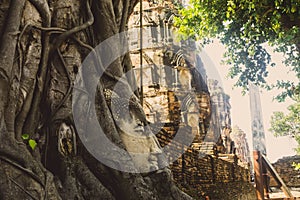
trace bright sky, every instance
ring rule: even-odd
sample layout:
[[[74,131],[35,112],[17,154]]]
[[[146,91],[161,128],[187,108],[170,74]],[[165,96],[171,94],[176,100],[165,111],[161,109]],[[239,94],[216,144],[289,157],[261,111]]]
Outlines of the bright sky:
[[[250,150],[252,153],[252,139],[251,130],[250,107],[249,98],[248,94],[242,96],[240,88],[233,88],[235,81],[231,79],[225,79],[228,71],[228,66],[220,65],[225,49],[219,42],[214,42],[204,48],[204,51],[200,54],[205,66],[216,66],[213,68],[206,69],[209,77],[211,77],[220,81],[221,80],[225,93],[229,94],[231,98],[230,102],[232,107],[231,111],[232,125],[237,125],[246,133],[249,144]],[[270,161],[273,162],[282,157],[296,154],[293,148],[297,148],[297,142],[293,138],[287,137],[274,137],[272,133],[267,130],[270,128],[270,122],[271,116],[274,111],[287,111],[286,107],[292,103],[292,101],[281,103],[276,102],[273,98],[279,91],[269,91],[261,90],[261,101],[264,125],[266,139],[267,155]],[[269,76],[268,81],[273,82],[279,79],[291,79],[293,75],[287,72],[286,68],[281,64],[282,56],[278,54],[274,54],[273,57],[278,66],[271,70]]]

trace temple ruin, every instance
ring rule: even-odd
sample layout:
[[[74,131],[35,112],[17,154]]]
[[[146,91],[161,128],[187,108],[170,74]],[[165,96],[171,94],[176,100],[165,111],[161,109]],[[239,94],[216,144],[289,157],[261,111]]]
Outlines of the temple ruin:
[[[133,71],[137,84],[137,91],[141,97],[143,106],[147,119],[163,150],[168,149],[167,153],[170,159],[175,161],[170,166],[173,172],[175,181],[183,190],[194,196],[201,197],[210,196],[214,190],[223,191],[225,184],[240,184],[237,188],[244,187],[244,193],[235,189],[228,195],[228,199],[240,192],[238,199],[243,199],[246,195],[253,196],[253,188],[250,183],[249,161],[244,162],[243,155],[237,155],[240,151],[235,151],[234,141],[231,137],[231,122],[229,96],[225,94],[222,88],[216,80],[208,80],[205,68],[209,67],[203,65],[196,42],[189,40],[182,42],[176,37],[172,19],[177,15],[176,7],[177,3],[185,4],[181,1],[148,1],[144,0],[141,8],[138,3],[133,14],[129,20],[129,35],[132,48],[131,56],[133,65]],[[193,137],[193,141],[190,143],[183,139],[178,142],[175,138],[179,131],[188,137]],[[172,159],[172,155],[179,158]]]

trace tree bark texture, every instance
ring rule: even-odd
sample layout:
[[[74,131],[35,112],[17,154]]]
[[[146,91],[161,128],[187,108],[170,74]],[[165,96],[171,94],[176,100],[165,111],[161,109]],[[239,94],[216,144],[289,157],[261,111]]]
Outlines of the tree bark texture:
[[[92,156],[88,152],[78,138],[75,146],[64,149],[58,149],[58,131],[74,127],[72,116],[72,99],[73,83],[83,61],[93,47],[110,37],[119,32],[125,31],[129,16],[138,0],[0,0],[0,118],[0,199],[167,199],[191,199],[173,184],[171,172],[168,168],[146,175],[126,173],[109,168],[99,162]],[[96,98],[96,108],[99,120],[108,138],[122,148],[124,148],[115,124],[111,116],[111,112],[103,93],[103,89],[112,89],[118,78],[131,69],[131,63],[128,54],[114,61],[99,83]],[[123,92],[129,92],[134,82],[131,76],[125,84]],[[34,149],[28,145],[29,139],[36,141],[37,145]],[[23,139],[27,134],[29,138]],[[129,166],[132,161],[128,160]],[[87,109],[83,104],[83,109]]]

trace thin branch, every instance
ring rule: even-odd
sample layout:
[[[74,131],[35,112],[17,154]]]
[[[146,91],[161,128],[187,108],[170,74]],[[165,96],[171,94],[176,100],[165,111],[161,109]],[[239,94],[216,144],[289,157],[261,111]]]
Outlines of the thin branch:
[[[25,24],[25,25],[20,33],[18,41],[18,52],[20,57],[19,60],[19,65],[22,66],[22,59],[23,61],[22,54],[22,49],[20,44],[21,40],[21,39],[23,36],[25,32],[28,28],[33,28],[43,31],[49,31],[50,33],[50,34],[66,32],[66,30],[62,28],[56,27],[43,27],[39,26],[29,23]]]
[[[85,43],[80,40],[76,37],[72,37],[72,39],[74,39],[78,44],[87,49],[91,51],[94,51],[94,48],[88,44]]]
[[[44,188],[45,188],[45,186],[38,176],[37,176],[30,170],[25,168],[17,163],[16,163],[13,161],[7,158],[0,155],[0,159],[6,162],[11,165],[12,165],[22,171],[25,172],[36,181]]]
[[[124,85],[128,85],[128,84],[124,78],[122,77],[118,77],[118,78],[109,72],[107,71],[103,68],[103,63],[102,65],[101,60],[96,52],[93,47],[79,40],[78,38],[74,37],[72,38],[80,45],[85,48],[89,50],[93,53],[93,57],[96,58],[96,62],[95,66],[99,66],[100,68],[101,69],[97,71],[99,72],[99,71],[101,72],[108,77],[117,82],[120,82],[124,84]]]
[[[122,18],[121,19],[119,32],[121,32],[125,31],[126,23],[126,22],[128,18],[129,2],[130,2],[129,0],[125,0],[123,4]]]
[[[62,28],[56,27],[44,27],[36,25],[29,23],[27,23],[24,27],[19,36],[19,42],[20,40],[20,39],[23,35],[27,28],[34,28],[39,30],[44,31],[50,32],[50,34],[57,33],[62,33],[67,31],[67,30]]]
[[[45,131],[46,137],[45,145],[44,158],[44,163],[43,163],[45,167],[46,169],[47,167],[47,159],[49,144],[49,136],[50,132],[49,130],[49,126],[47,126]],[[45,185],[46,185],[47,188],[47,180]],[[46,172],[46,176],[47,178],[47,174]]]
[[[55,49],[59,47],[62,43],[63,42],[69,37],[74,34],[87,28],[93,24],[94,22],[94,17],[90,7],[89,2],[90,1],[86,0],[86,4],[88,16],[88,21],[79,26],[77,26],[61,34],[53,43],[54,44],[52,48],[53,49]]]
[[[25,189],[18,183],[10,177],[7,178],[14,183],[16,185],[25,193],[33,199],[35,200],[39,200],[36,198]]]
[[[38,11],[43,20],[42,19],[44,26],[49,27],[51,24],[51,14],[47,0],[30,0],[30,1],[35,7]]]
[[[68,71],[67,66],[61,53],[59,49],[57,47],[57,53],[62,64],[65,72],[67,76],[67,78],[69,82],[69,86],[67,91],[63,98],[55,109],[52,114],[51,119],[53,119],[56,114],[61,107],[66,101],[70,95],[72,91],[72,81]]]

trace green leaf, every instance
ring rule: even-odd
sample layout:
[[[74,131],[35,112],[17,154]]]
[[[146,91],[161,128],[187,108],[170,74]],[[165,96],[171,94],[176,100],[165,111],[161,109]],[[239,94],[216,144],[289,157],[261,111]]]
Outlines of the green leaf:
[[[29,141],[29,145],[32,149],[33,150],[36,148],[37,144],[35,140],[30,139]]]
[[[29,134],[23,134],[22,137],[23,140],[28,140],[29,138]]]
[[[292,5],[291,12],[294,13],[298,10],[297,9],[296,5]]]
[[[293,166],[294,168],[295,166],[295,170],[300,170],[300,163],[295,163],[294,161]]]

